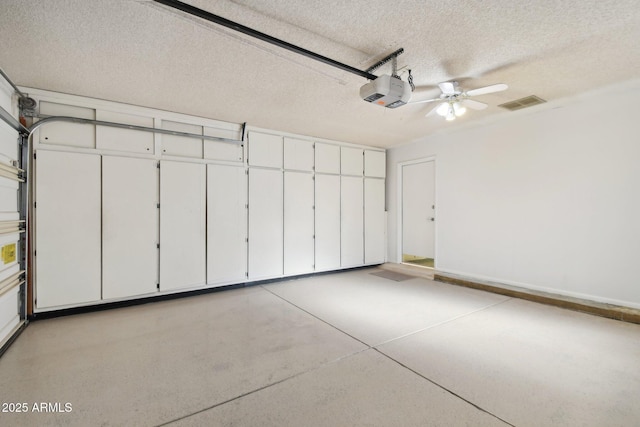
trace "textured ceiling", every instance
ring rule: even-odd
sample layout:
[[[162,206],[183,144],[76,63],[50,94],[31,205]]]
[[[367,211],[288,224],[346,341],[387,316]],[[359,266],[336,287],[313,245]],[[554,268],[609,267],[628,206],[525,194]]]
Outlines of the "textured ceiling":
[[[325,138],[386,147],[408,142],[436,132],[511,113],[496,105],[533,94],[549,101],[570,97],[592,89],[640,78],[640,5],[637,0],[537,0],[532,2],[441,0],[351,0],[185,0],[192,5],[362,70],[402,46],[405,52],[397,60],[404,80],[409,67],[419,88],[413,95],[414,100],[430,98],[438,94],[435,84],[456,78],[466,90],[496,83],[508,83],[510,90],[477,98],[491,105],[485,111],[472,111],[452,123],[437,116],[425,118],[430,104],[409,105],[390,110],[361,101],[358,91],[366,79],[210,23],[175,12],[149,0],[1,0],[0,5],[0,65],[16,84],[134,104]],[[390,66],[382,66],[375,74],[390,74]]]

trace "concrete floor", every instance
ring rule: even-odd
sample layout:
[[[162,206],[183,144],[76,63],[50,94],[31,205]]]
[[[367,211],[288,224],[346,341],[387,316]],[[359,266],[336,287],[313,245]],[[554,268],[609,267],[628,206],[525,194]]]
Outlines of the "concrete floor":
[[[640,424],[640,326],[418,278],[397,282],[370,274],[378,270],[363,269],[126,308],[33,322],[0,360],[1,425],[22,426],[70,425],[193,426],[485,426],[515,425],[520,426],[627,426]],[[10,403],[26,403],[27,413],[7,413]],[[34,412],[44,401],[47,412]]]

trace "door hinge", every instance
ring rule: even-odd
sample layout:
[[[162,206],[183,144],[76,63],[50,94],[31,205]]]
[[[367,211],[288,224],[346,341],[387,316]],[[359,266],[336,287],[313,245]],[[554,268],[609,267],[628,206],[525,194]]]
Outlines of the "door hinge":
[[[157,207],[159,210],[160,206],[160,203],[157,203]]]
[[[160,169],[160,163],[158,160],[157,164],[157,168]]]
[[[34,208],[38,207],[37,206],[37,202],[34,202]]]
[[[157,245],[157,249],[160,249],[160,245],[159,242]]]
[[[36,158],[36,153],[34,151],[33,157],[35,161]]]
[[[161,284],[157,283],[157,290],[160,290],[160,285]]]

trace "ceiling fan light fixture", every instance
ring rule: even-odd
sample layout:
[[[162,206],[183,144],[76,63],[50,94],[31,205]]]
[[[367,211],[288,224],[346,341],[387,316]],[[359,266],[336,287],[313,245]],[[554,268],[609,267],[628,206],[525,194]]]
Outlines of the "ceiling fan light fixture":
[[[448,106],[446,117],[445,117],[447,121],[450,121],[455,120],[456,116],[453,105],[451,104],[447,104]]]
[[[447,103],[443,103],[437,108],[436,113],[439,115],[443,117],[446,117],[448,113],[449,109],[449,104]]]
[[[456,116],[459,117],[463,115],[466,111],[466,108],[458,102],[457,102],[453,104],[453,108]]]

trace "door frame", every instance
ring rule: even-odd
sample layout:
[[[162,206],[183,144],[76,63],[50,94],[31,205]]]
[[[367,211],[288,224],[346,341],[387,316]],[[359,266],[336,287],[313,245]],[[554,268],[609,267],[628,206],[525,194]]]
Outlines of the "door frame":
[[[434,214],[437,219],[437,215],[438,207],[437,198],[436,177],[437,165],[436,156],[429,156],[427,157],[400,162],[397,163],[397,216],[396,220],[397,240],[396,256],[399,264],[403,263],[402,259],[403,251],[403,167],[416,164],[424,163],[432,161],[434,168],[434,178],[433,182],[434,188],[434,193],[435,207]],[[434,226],[434,270],[436,269],[437,257],[437,221],[435,221]]]

